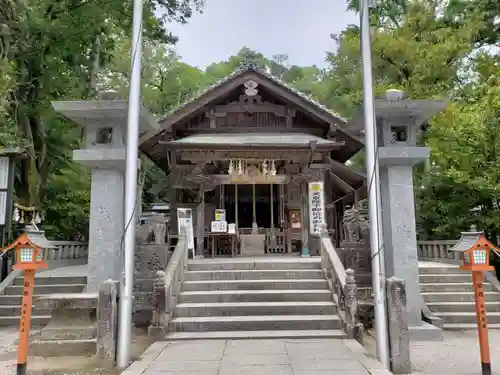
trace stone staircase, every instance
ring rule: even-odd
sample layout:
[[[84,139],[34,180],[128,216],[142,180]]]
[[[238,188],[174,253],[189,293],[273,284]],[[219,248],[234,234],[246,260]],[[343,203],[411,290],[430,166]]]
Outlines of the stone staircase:
[[[291,257],[281,258],[251,258],[204,260],[190,261],[169,329],[166,340],[200,339],[296,338],[317,337],[326,338],[345,338],[346,335],[342,328],[342,322],[320,265],[320,258],[312,258],[306,259]]]
[[[40,295],[59,293],[78,293],[82,292],[86,285],[86,276],[36,276],[34,291],[34,298]],[[13,285],[8,286],[5,290],[5,294],[0,295],[0,326],[17,326],[19,323],[23,290],[23,276],[15,278]],[[31,323],[32,327],[43,327],[50,321],[50,310],[37,309],[33,308]]]
[[[444,264],[422,264],[419,266],[420,276],[420,285],[422,297],[433,314],[443,320],[445,330],[458,330],[475,329],[477,328],[473,287],[472,280],[470,272],[462,271],[456,266]],[[489,328],[500,328],[500,293],[494,290],[491,284],[485,281],[484,286],[486,301],[486,309]]]

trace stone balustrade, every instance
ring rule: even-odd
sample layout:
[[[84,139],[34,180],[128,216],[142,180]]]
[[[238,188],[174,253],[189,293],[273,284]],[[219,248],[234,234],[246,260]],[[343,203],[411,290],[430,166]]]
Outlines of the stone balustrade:
[[[84,242],[72,241],[50,241],[55,248],[46,250],[45,259],[47,261],[57,260],[78,259],[82,258],[86,259],[88,255],[88,243]]]
[[[457,242],[459,240],[437,240],[433,241],[418,241],[417,244],[418,257],[420,261],[436,261],[455,264],[459,264],[460,260],[459,258],[459,254],[450,250]]]
[[[183,237],[178,240],[174,251],[169,261],[165,271],[157,271],[156,277],[153,288],[153,311],[151,323],[148,329],[148,338],[153,341],[167,334],[169,325],[174,313],[178,295],[181,291],[182,283],[184,279],[184,273],[187,269],[188,263],[188,253],[187,240]]]
[[[345,269],[340,258],[335,249],[327,233],[324,233],[321,239],[321,265],[332,291],[334,300],[337,304],[348,338],[353,338],[362,343],[362,338],[363,326],[358,319],[357,287],[353,269]]]

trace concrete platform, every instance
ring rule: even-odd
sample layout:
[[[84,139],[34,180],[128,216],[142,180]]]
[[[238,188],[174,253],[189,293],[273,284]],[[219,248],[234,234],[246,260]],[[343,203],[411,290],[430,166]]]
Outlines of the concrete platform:
[[[391,375],[379,362],[367,356],[364,348],[354,340],[308,339],[274,339],[270,340],[216,340],[161,342],[155,343],[145,352],[140,360],[133,363],[121,375],[265,375],[321,375],[337,373],[344,375]]]

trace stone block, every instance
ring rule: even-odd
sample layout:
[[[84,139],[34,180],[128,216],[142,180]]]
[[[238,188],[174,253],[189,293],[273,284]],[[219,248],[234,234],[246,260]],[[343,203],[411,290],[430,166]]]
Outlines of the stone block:
[[[118,296],[119,284],[117,281],[109,280],[102,284],[100,289],[97,310],[97,358],[108,366],[113,366],[116,358],[117,336],[118,312]]]
[[[64,294],[52,294],[39,297],[34,300],[34,304],[36,308],[47,309],[51,309],[52,313],[51,319],[46,327],[41,330],[40,335],[43,340],[89,340],[95,338],[96,332],[95,312],[97,305],[97,301],[98,295],[94,293],[68,293]]]
[[[391,369],[394,374],[406,374],[411,373],[410,346],[410,335],[408,325],[408,318],[406,308],[406,297],[405,284],[404,280],[392,277],[387,280],[387,303],[389,330]]]

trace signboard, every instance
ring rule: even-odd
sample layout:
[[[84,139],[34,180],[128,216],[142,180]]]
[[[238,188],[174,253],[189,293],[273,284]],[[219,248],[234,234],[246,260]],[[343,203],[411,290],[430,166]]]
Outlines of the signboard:
[[[178,230],[179,234],[183,233],[187,233],[188,249],[193,249],[193,260],[194,258],[194,240],[193,227],[192,208],[177,208]]]
[[[227,233],[228,229],[228,226],[226,221],[212,221],[211,224],[211,232],[214,233]]]
[[[0,191],[0,226],[6,225],[7,223],[7,191]]]
[[[309,182],[309,214],[310,234],[318,236],[320,235],[323,228],[323,224],[326,222],[325,217],[324,192],[324,186],[323,182],[319,181],[320,182]]]
[[[300,210],[290,210],[290,218],[291,228],[294,229],[300,229],[301,227],[301,219]]]
[[[215,212],[215,221],[226,221],[226,210],[224,209],[216,209]]]
[[[9,186],[9,158],[7,157],[0,157],[0,190],[7,190]]]

